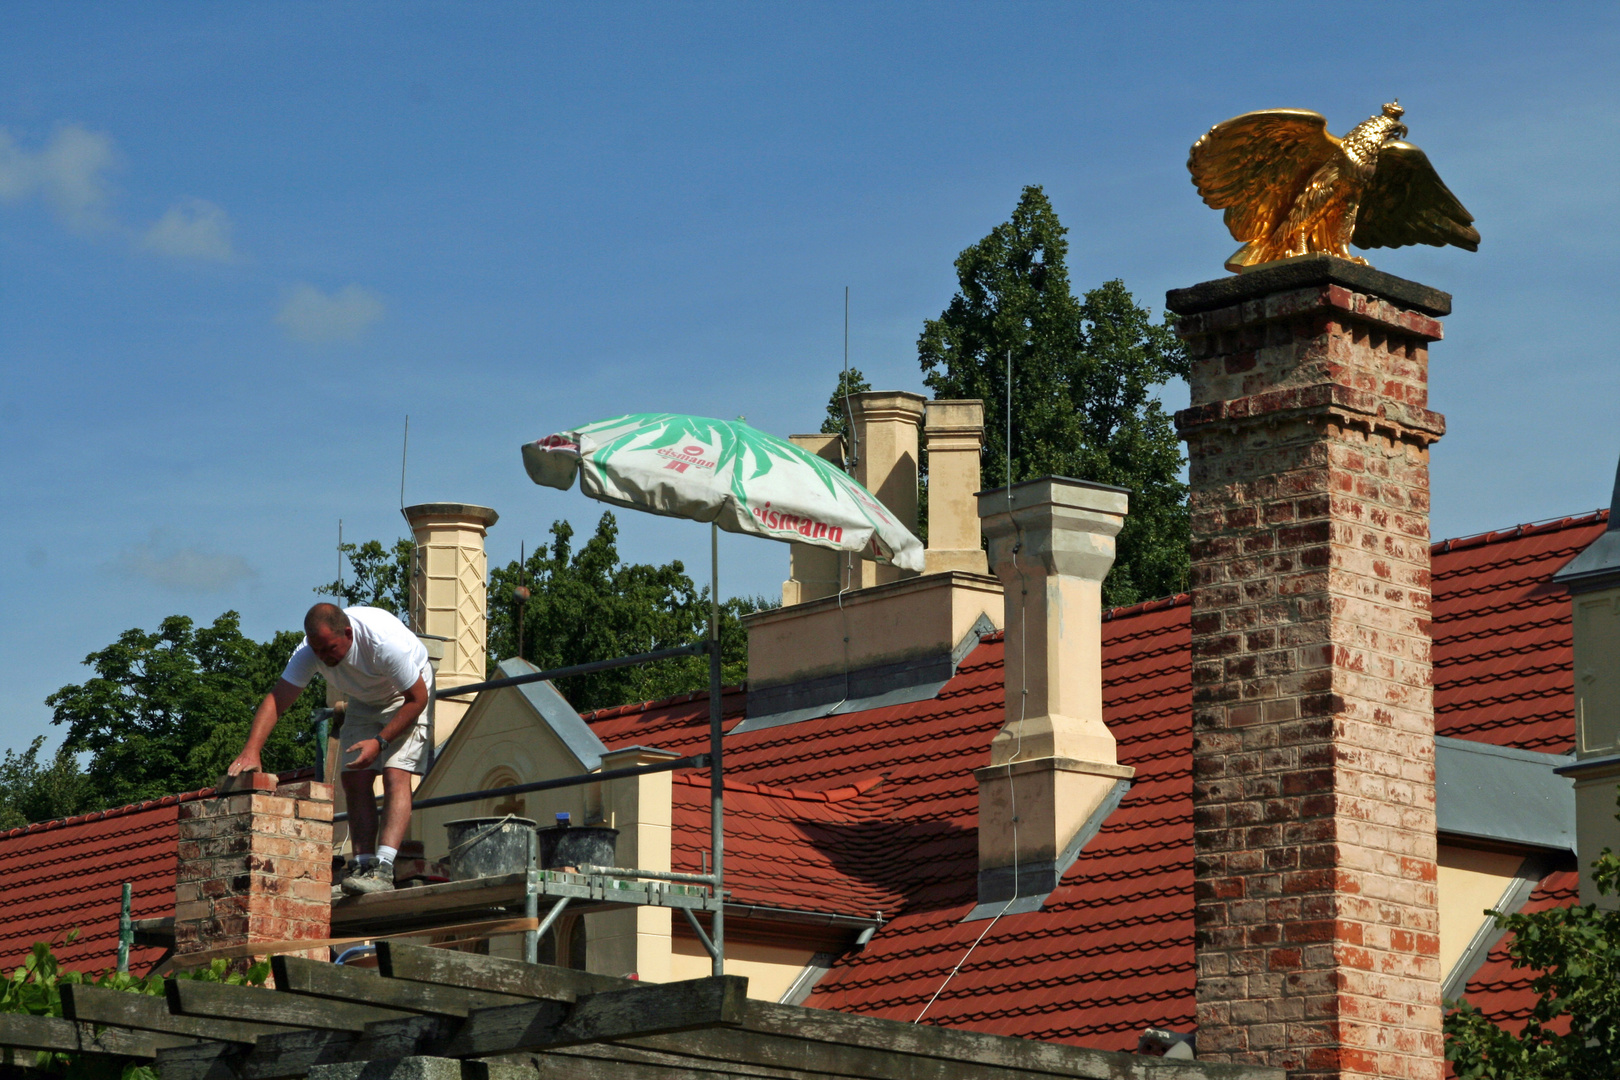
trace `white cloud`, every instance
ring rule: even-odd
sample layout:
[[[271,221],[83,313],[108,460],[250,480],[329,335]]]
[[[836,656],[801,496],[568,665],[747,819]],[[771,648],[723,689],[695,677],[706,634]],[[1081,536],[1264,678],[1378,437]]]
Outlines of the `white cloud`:
[[[226,262],[235,261],[236,255],[231,240],[232,223],[224,210],[216,204],[198,198],[189,198],[176,203],[145,233],[140,242],[143,248],[176,257]]]
[[[385,312],[385,304],[378,294],[353,283],[330,295],[307,283],[299,283],[289,292],[276,320],[291,338],[308,344],[357,339],[368,327],[382,318]]]
[[[174,591],[193,593],[218,593],[256,577],[258,573],[240,556],[208,551],[195,547],[176,548],[166,542],[162,534],[155,531],[148,541],[135,544],[114,559],[111,567],[127,576],[141,578]]]
[[[18,145],[6,130],[0,127],[0,201],[17,202],[39,195],[69,227],[82,231],[109,227],[112,223],[106,212],[112,191],[106,175],[117,163],[117,155],[110,137],[72,124],[59,128],[47,143],[34,152]]]

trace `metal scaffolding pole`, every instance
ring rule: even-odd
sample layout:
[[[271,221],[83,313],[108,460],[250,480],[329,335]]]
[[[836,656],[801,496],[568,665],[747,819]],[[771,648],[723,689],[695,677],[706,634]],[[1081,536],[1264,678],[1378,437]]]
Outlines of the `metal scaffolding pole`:
[[[710,668],[710,723],[711,827],[712,873],[714,877],[714,895],[720,901],[713,912],[711,932],[713,975],[724,975],[724,934],[723,803],[721,660],[718,590],[718,526],[711,523],[711,599],[709,652]]]

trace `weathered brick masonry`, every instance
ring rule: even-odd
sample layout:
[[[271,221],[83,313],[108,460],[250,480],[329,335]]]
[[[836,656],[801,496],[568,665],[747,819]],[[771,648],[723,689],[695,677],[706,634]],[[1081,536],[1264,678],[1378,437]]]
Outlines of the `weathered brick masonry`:
[[[258,942],[316,940],[330,937],[332,786],[311,781],[277,785],[273,774],[246,774],[238,779],[241,790],[180,805],[175,921],[176,951],[181,955]],[[326,960],[328,952],[323,947],[304,955]]]
[[[1431,672],[1428,446],[1444,432],[1444,418],[1427,408],[1427,345],[1439,337],[1449,295],[1323,255],[1169,294],[1192,358],[1191,406],[1176,417],[1191,460],[1198,1057],[1286,1067],[1293,1078],[1382,1077],[1436,1080],[1442,1075]]]

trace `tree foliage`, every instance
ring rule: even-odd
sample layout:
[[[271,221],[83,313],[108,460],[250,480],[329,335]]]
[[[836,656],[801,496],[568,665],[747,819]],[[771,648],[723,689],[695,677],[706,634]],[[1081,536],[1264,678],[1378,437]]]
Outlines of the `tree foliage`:
[[[76,756],[64,745],[46,760],[39,760],[46,739],[43,735],[36,738],[22,754],[7,750],[0,768],[0,831],[19,827],[28,823],[68,817],[89,810],[94,798],[88,778],[80,768]]]
[[[1535,973],[1530,985],[1538,1000],[1518,1034],[1499,1026],[1466,1001],[1453,1002],[1445,1019],[1446,1055],[1458,1080],[1609,1080],[1620,1075],[1620,910],[1583,905],[1510,915],[1495,913],[1497,925],[1512,934],[1506,947],[1513,967]],[[1604,897],[1620,892],[1620,858],[1607,848],[1592,866],[1593,882]]]
[[[155,975],[140,977],[112,970],[94,974],[61,969],[50,941],[34,942],[29,954],[8,980],[0,983],[0,1013],[60,1018],[64,1015],[61,990],[62,985],[82,985],[159,997],[165,995],[166,978]],[[76,1080],[160,1080],[155,1068],[139,1061],[111,1056],[5,1050],[0,1061],[0,1073],[8,1067],[26,1067],[31,1075],[72,1077]],[[205,966],[177,973],[167,978],[264,986],[270,971],[269,962],[257,962],[244,972],[232,971],[227,960],[217,959]],[[66,943],[78,937],[77,928],[66,935]]]
[[[255,708],[277,680],[302,634],[283,631],[264,643],[242,635],[237,612],[226,611],[209,626],[198,627],[186,616],[170,616],[155,631],[127,630],[114,643],[84,659],[96,675],[83,683],[66,686],[47,698],[55,724],[66,726],[65,752],[91,754],[85,778],[89,791],[87,805],[94,808],[124,804],[213,785],[242,747]],[[309,739],[311,711],[323,704],[323,691],[312,682],[274,731],[263,753],[264,768],[275,772],[312,764],[315,750]]]
[[[517,560],[489,572],[489,642],[490,658],[519,656],[519,626],[522,632],[521,656],[542,670],[646,652],[704,640],[708,633],[709,589],[697,587],[679,560],[660,565],[623,562],[617,550],[617,526],[613,513],[603,513],[594,534],[576,551],[572,526],[564,520],[552,523],[550,546],[533,551],[520,566]],[[559,680],[558,689],[577,708],[585,710],[708,690],[708,658],[693,656]],[[739,683],[746,677],[746,635],[737,617],[772,604],[762,598],[731,598],[721,604],[723,682]],[[514,591],[521,586],[532,590],[528,603],[519,605]]]
[[[358,545],[350,543],[340,545],[340,554],[349,561],[352,576],[315,587],[314,592],[339,599],[342,606],[368,606],[383,609],[403,619],[407,617],[415,543],[409,539],[398,539],[389,549],[375,539]]]
[[[1119,606],[1185,589],[1189,532],[1185,485],[1178,478],[1184,460],[1170,418],[1154,394],[1154,387],[1189,374],[1187,357],[1169,322],[1155,323],[1119,280],[1108,281],[1076,300],[1066,265],[1066,231],[1040,187],[1026,187],[1011,217],[956,260],[959,290],[939,319],[927,320],[917,346],[926,384],[940,398],[977,398],[985,401],[987,446],[983,470],[986,488],[1006,484],[1007,354],[1013,355],[1011,481],[1056,474],[1130,488],[1130,512],[1117,543],[1117,560],[1104,588],[1106,602]]]
[[[825,434],[839,434],[848,439],[850,419],[847,403],[848,396],[872,390],[872,386],[859,369],[852,368],[840,372],[837,384],[829,400],[825,416],[820,431]]]

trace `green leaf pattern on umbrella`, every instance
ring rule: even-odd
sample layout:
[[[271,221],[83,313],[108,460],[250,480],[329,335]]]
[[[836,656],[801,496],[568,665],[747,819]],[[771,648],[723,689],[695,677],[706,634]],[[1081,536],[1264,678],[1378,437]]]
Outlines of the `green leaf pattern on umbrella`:
[[[535,482],[565,489],[576,467],[586,472],[585,492],[610,502],[663,514],[715,521],[724,529],[848,550],[863,550],[911,569],[922,569],[921,544],[868,491],[831,462],[741,422],[669,413],[628,414],[585,425],[524,447],[525,464]]]

